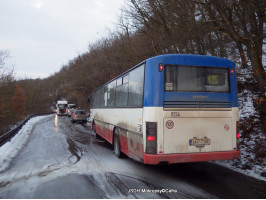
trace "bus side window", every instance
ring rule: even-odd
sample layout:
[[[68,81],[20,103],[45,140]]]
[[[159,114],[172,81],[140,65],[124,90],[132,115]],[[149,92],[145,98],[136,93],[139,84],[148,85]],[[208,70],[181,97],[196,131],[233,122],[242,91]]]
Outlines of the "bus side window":
[[[144,78],[144,65],[143,65],[139,67],[130,72],[129,83],[129,93],[128,106],[131,106],[142,107],[143,94]]]
[[[108,89],[107,102],[107,106],[110,107],[114,107],[115,105],[115,98],[116,96],[115,91],[116,85],[116,81],[114,81],[108,84]]]
[[[125,107],[127,106],[128,96],[128,81],[127,83],[119,85],[117,83],[116,92],[116,107]],[[116,80],[119,81],[119,80],[120,79]],[[119,83],[121,82],[116,82]]]

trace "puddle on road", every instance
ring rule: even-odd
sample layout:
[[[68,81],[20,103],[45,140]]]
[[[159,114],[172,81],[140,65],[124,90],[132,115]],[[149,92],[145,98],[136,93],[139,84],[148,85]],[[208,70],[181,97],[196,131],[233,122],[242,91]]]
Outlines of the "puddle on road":
[[[55,116],[55,118],[54,125],[57,131],[60,129],[62,133],[63,133],[75,143],[76,142],[80,143],[84,145],[100,144],[102,146],[108,147],[109,145],[109,143],[105,141],[105,140],[101,138],[96,136],[94,132],[91,131],[89,126],[87,125],[89,124],[80,124],[74,123],[74,124],[70,122],[69,118],[62,116],[61,117]]]
[[[82,150],[77,146],[76,146],[75,142],[74,142],[69,138],[67,138],[67,142],[69,145],[69,147],[68,148],[72,155],[76,157],[77,159],[77,160],[74,164],[78,162],[80,159],[82,155]],[[79,154],[80,152],[81,156]]]

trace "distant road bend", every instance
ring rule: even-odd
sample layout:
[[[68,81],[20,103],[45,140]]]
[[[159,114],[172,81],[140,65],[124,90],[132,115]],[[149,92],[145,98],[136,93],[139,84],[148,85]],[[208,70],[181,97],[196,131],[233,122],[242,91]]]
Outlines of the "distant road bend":
[[[90,131],[86,125],[72,124],[67,117],[58,117],[53,114],[42,118],[35,123],[29,137],[28,141],[18,155],[14,158],[9,167],[0,173],[0,198],[116,198],[250,198],[254,199],[261,198],[266,198],[266,182],[255,179],[209,162],[177,164],[173,165],[151,166],[136,162],[128,158],[118,159],[113,152],[112,146],[103,140],[96,138],[94,133]]]

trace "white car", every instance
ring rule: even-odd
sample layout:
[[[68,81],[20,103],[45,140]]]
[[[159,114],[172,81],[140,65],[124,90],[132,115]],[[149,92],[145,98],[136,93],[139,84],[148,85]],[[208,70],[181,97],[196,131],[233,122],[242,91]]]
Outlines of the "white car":
[[[67,116],[70,118],[75,110],[76,108],[77,110],[77,106],[74,104],[68,104],[67,109]]]

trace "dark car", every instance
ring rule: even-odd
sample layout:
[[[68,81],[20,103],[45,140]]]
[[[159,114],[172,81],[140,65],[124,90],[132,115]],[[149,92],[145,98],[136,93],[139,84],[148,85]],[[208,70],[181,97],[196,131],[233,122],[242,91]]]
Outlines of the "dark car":
[[[87,118],[85,110],[75,110],[71,116],[71,122],[73,123],[77,122],[81,123],[85,123],[87,122]]]

